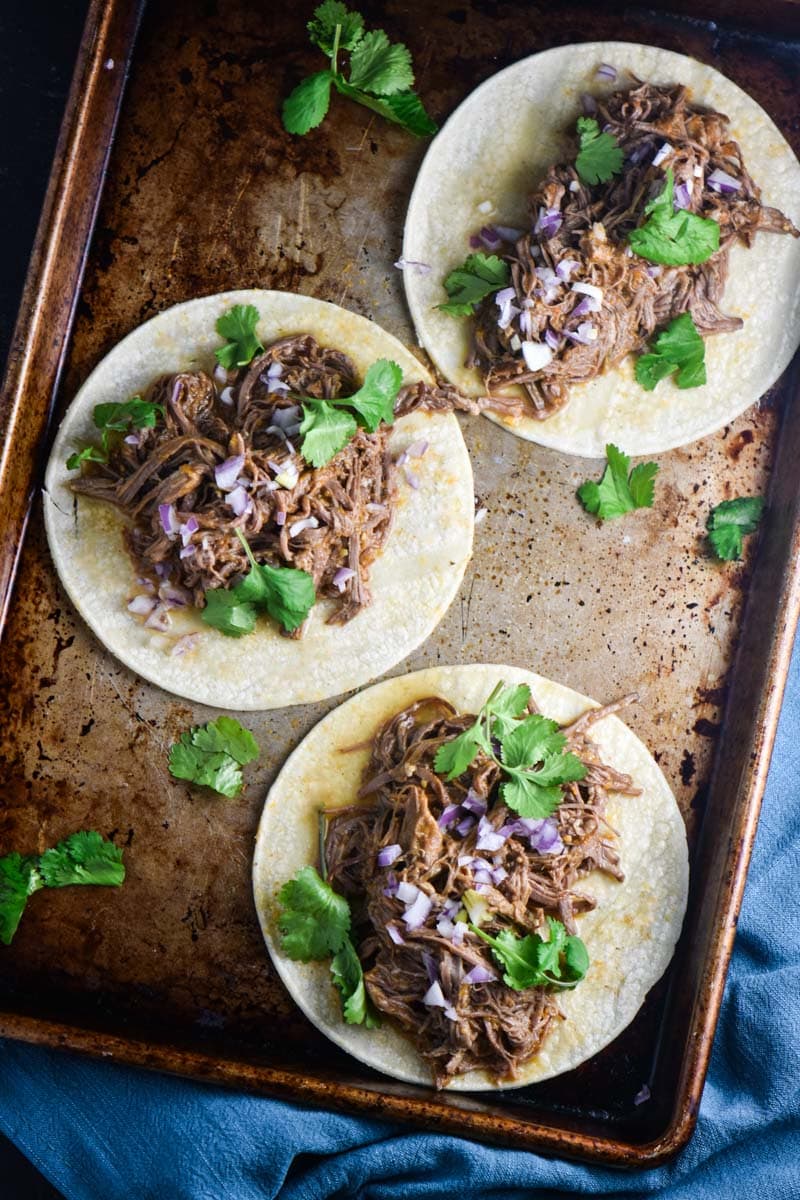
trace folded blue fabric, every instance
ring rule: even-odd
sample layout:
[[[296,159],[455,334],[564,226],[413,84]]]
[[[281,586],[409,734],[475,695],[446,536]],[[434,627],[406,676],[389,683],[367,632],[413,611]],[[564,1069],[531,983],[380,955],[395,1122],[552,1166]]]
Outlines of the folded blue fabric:
[[[800,647],[797,643],[711,1065],[695,1136],[686,1151],[671,1166],[635,1175],[577,1165],[524,1152],[493,1149],[467,1140],[246,1096],[9,1042],[0,1042],[0,1127],[70,1200],[266,1200],[319,1200],[324,1197],[357,1197],[361,1200],[411,1200],[424,1197],[494,1200],[571,1194],[622,1196],[662,1195],[673,1200],[716,1200],[746,1192],[763,1200],[797,1200],[800,1196],[800,954],[800,742],[796,735],[800,714]]]

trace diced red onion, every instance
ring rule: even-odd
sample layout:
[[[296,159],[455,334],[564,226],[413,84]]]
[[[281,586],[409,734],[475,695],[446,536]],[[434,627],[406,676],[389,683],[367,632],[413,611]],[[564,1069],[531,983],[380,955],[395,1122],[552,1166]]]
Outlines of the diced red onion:
[[[460,1019],[458,1014],[455,1008],[450,1005],[445,1007],[444,1012],[445,1017],[454,1022],[456,1022]]]
[[[470,985],[474,985],[496,981],[497,975],[490,969],[480,964],[473,967],[464,977],[464,982]]]
[[[563,849],[563,843],[560,837],[556,822],[550,818],[546,818],[539,821],[532,821],[529,833],[529,842],[531,849],[541,854],[559,854]]]
[[[408,448],[408,455],[413,458],[420,458],[424,456],[429,447],[429,441],[421,439],[411,444]]]
[[[197,519],[193,514],[188,519],[180,525],[180,533],[183,545],[186,546],[190,540],[192,534],[198,531],[199,527],[199,523]]]
[[[475,883],[474,891],[480,894],[484,894],[488,893],[491,889],[491,885],[483,883]]]
[[[169,570],[166,564],[162,562],[154,563],[154,570],[157,576],[162,579],[166,578],[169,574]]]
[[[478,831],[478,838],[476,842],[476,848],[482,850],[493,852],[501,848],[504,844],[506,840],[506,836],[495,830],[492,824],[487,818],[483,817],[479,822]]]
[[[429,984],[436,982],[438,978],[438,971],[434,957],[429,952],[422,952],[422,958],[425,968]]]
[[[633,1100],[634,1105],[638,1106],[649,1100],[651,1096],[651,1092],[647,1084],[644,1084]]]
[[[165,533],[170,537],[176,536],[180,529],[180,523],[178,520],[175,506],[171,504],[161,504],[159,507],[159,516],[162,527]]]
[[[592,304],[588,311],[600,311],[603,299],[603,290],[595,285],[581,282],[576,282],[571,285],[571,290],[576,293],[584,295]]]
[[[267,382],[267,390],[268,394],[287,393],[290,391],[290,386],[278,378],[269,378]]]
[[[230,491],[235,488],[237,478],[244,465],[245,459],[244,453],[229,458],[215,467],[215,480],[218,488],[223,491]]]
[[[532,315],[530,309],[525,309],[520,316],[519,327],[520,331],[526,339],[531,339],[533,330]],[[523,342],[515,335],[511,340],[511,347],[516,352],[521,350]]]
[[[558,287],[562,281],[551,267],[537,267],[534,272],[537,278],[548,288]]]
[[[563,339],[554,331],[549,326],[545,329],[545,333],[544,335],[546,344],[550,347],[551,350],[558,350],[562,343]]]
[[[581,94],[581,103],[584,116],[594,116],[597,112],[597,103],[593,96],[587,93]]]
[[[457,817],[460,811],[460,806],[456,804],[450,804],[444,809],[437,822],[438,826],[443,829],[452,823]]]
[[[461,807],[478,816],[485,814],[487,810],[487,801],[478,796],[474,790],[470,787]]]
[[[155,586],[151,580],[146,577],[140,576],[137,579],[137,583],[144,588],[147,593],[152,594],[155,592]]]
[[[159,605],[147,618],[144,623],[146,627],[153,628],[162,631],[166,630],[171,623],[171,619],[164,605]]]
[[[134,446],[139,446],[140,442],[140,435],[137,433],[132,433],[125,436],[123,440],[125,443]]]
[[[378,867],[386,867],[391,865],[402,853],[402,847],[396,843],[382,848],[378,853],[377,858],[377,863]]]
[[[424,892],[420,891],[416,899],[406,911],[403,917],[406,927],[410,930],[416,929],[422,926],[427,918],[430,914],[432,907],[432,901]]]
[[[492,881],[496,886],[505,880],[508,876],[507,870],[502,866],[498,866],[491,871]]]
[[[709,188],[721,194],[731,194],[741,190],[741,182],[720,168],[716,168],[706,177],[706,183]]]
[[[589,297],[584,297],[575,307],[572,311],[571,316],[583,316],[593,311],[596,311],[592,301]]]
[[[682,181],[676,185],[674,192],[674,208],[682,210],[689,209],[691,202],[691,195],[689,187],[687,183]]]
[[[540,207],[536,222],[534,226],[533,233],[542,235],[544,239],[548,240],[556,235],[562,223],[562,216],[560,210],[556,208],[548,208]]]
[[[158,592],[160,598],[167,608],[186,607],[192,602],[192,595],[187,589],[176,586],[167,581],[160,585]]]
[[[454,920],[461,906],[460,901],[454,898],[446,901],[442,907],[443,912],[449,919]]]
[[[289,536],[293,538],[298,536],[307,529],[315,529],[319,527],[319,520],[315,517],[311,516],[292,523],[289,527]]]
[[[632,165],[637,165],[643,161],[648,155],[651,149],[651,143],[649,139],[643,139],[627,153],[628,160]]]
[[[580,191],[580,182],[576,179],[572,179],[569,184],[569,191],[574,194]]]
[[[519,315],[520,309],[510,301],[504,305],[497,322],[498,327],[502,330],[507,329],[515,317]]]
[[[653,166],[659,166],[669,155],[672,152],[673,148],[670,144],[665,142],[660,148],[653,158],[652,163]]]
[[[528,370],[533,372],[541,370],[549,364],[553,356],[552,350],[545,344],[533,341],[526,341],[522,343],[522,353]]]
[[[281,526],[285,525],[287,513],[283,510],[278,510],[275,514],[275,520],[277,525]]]
[[[220,393],[220,401],[227,406],[233,406],[234,401],[233,398],[233,390],[231,386],[225,386]]]
[[[196,553],[197,547],[193,544],[189,543],[181,548],[179,554],[179,558],[182,560],[191,557]]]
[[[386,926],[387,933],[395,945],[404,945],[405,941],[398,927],[393,922],[389,922]]]
[[[389,872],[386,878],[386,885],[383,890],[384,895],[391,898],[396,897],[399,886],[398,881],[394,872]]]
[[[144,616],[150,613],[156,606],[156,601],[152,596],[140,595],[136,595],[127,605],[128,610],[136,615]]]
[[[236,516],[243,516],[250,506],[250,499],[247,492],[243,486],[237,486],[226,493],[226,502],[231,508]]]
[[[555,273],[558,278],[563,281],[568,281],[573,271],[580,266],[579,261],[566,258],[560,261],[556,266]]]
[[[598,335],[597,331],[593,325],[589,322],[582,322],[574,332],[563,330],[564,336],[577,343],[582,344],[589,344],[597,339]]]
[[[516,297],[516,292],[515,288],[510,286],[496,292],[494,296],[495,303],[498,307],[502,307],[510,300],[514,300]]]
[[[656,278],[660,276],[662,270],[660,266],[652,265],[646,266],[646,273],[652,278]]]
[[[617,78],[617,72],[615,68],[609,64],[601,63],[596,72],[596,77],[607,79],[614,82]]]
[[[271,424],[281,430],[287,431],[299,421],[301,417],[301,410],[299,406],[294,405],[273,409],[271,420]]]
[[[485,247],[490,251],[495,251],[500,247],[502,240],[493,226],[485,226],[480,231],[479,236]]]
[[[406,904],[413,904],[420,894],[420,890],[417,886],[403,880],[398,886],[396,891],[397,897],[400,901]]]
[[[437,979],[429,988],[423,998],[423,1004],[429,1007],[435,1007],[448,1008],[448,1003],[443,994],[441,986]]]
[[[473,878],[476,885],[482,884],[489,885],[493,884],[493,881],[491,871],[476,869],[473,873]]]
[[[437,931],[444,937],[449,939],[452,935],[455,927],[452,920],[445,915],[441,915],[437,921],[436,927]]]
[[[227,384],[228,372],[219,362],[214,368],[213,375],[214,379],[219,383]]]
[[[402,256],[392,265],[399,270],[404,271],[410,268],[420,274],[429,274],[432,269],[431,265],[426,263],[412,260],[407,260]]]
[[[457,831],[464,837],[471,831],[475,824],[475,818],[471,816],[467,816],[460,821],[456,826]]]
[[[476,250],[481,249],[483,245],[482,239],[477,235],[472,235],[469,239],[469,245],[471,249]]]
[[[462,855],[457,857],[457,866],[471,866],[473,861],[473,855]]]
[[[512,227],[507,227],[495,224],[494,229],[501,239],[510,243],[516,243],[523,234],[522,230]]]
[[[420,481],[417,475],[407,467],[404,470],[405,477],[410,487],[416,490],[420,487]]]
[[[468,924],[462,921],[456,921],[451,939],[454,945],[461,945],[468,930]]]
[[[170,656],[180,656],[192,650],[202,639],[202,635],[198,633],[194,633],[181,636],[172,647],[170,651]]]
[[[406,449],[399,454],[395,460],[395,465],[400,466],[404,465],[408,460],[409,455]]]
[[[342,593],[348,580],[353,577],[356,573],[354,569],[347,567],[342,567],[334,574],[332,582],[339,592]]]

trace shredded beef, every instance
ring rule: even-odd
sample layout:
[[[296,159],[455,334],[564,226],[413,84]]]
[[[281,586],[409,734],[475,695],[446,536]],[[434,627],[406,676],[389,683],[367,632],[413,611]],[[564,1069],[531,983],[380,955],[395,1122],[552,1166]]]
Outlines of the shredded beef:
[[[469,985],[463,979],[475,965],[498,971],[488,946],[469,932],[459,945],[436,928],[445,906],[474,886],[471,866],[457,861],[465,856],[482,857],[505,869],[506,877],[483,889],[490,913],[482,928],[494,934],[511,923],[524,932],[541,932],[548,916],[559,918],[570,933],[576,930],[575,915],[595,907],[592,897],[574,885],[596,868],[621,881],[624,877],[604,815],[608,791],[639,795],[630,777],[603,763],[590,737],[591,725],[633,698],[587,713],[566,730],[567,746],[588,767],[585,779],[565,786],[563,799],[554,816],[563,848],[555,854],[534,852],[525,838],[511,834],[493,854],[476,848],[477,826],[461,837],[453,823],[440,827],[438,821],[448,804],[461,804],[469,793],[487,802],[487,817],[496,831],[515,818],[499,797],[499,767],[481,751],[465,774],[449,783],[432,769],[437,748],[473,724],[474,716],[460,715],[442,698],[421,699],[392,718],[377,734],[356,805],[329,812],[325,848],[329,883],[349,898],[354,916],[354,934],[365,970],[366,989],[373,1003],[407,1032],[429,1064],[439,1088],[459,1073],[481,1068],[497,1079],[510,1078],[537,1052],[554,1020],[562,1019],[553,992],[543,986],[516,991],[501,981]],[[417,886],[433,900],[432,912],[418,930],[406,929],[402,917],[404,906],[393,893],[402,881]],[[422,1003],[433,977],[438,980],[451,1012]],[[388,869],[376,866],[380,849],[397,844],[403,852]],[[388,931],[390,923],[400,932],[405,944],[395,944]]]
[[[163,592],[165,580],[185,591],[185,599],[202,609],[206,589],[232,587],[250,569],[244,548],[235,531],[242,530],[258,562],[302,569],[311,574],[318,594],[336,602],[329,623],[346,623],[371,602],[369,567],[384,547],[392,526],[396,496],[396,468],[387,448],[390,428],[383,423],[374,434],[361,429],[327,465],[313,469],[302,459],[297,442],[301,397],[330,398],[353,394],[360,385],[353,363],[344,353],[320,346],[309,333],[280,339],[220,388],[204,371],[183,372],[156,380],[147,397],[162,406],[164,414],[152,429],[137,431],[134,444],[120,439],[105,464],[95,465],[71,485],[74,492],[113,503],[131,520],[125,538],[138,574],[155,582]],[[475,405],[450,388],[417,383],[401,388],[396,403],[397,416],[420,409],[473,411]],[[237,517],[215,480],[215,467],[241,454],[245,459],[238,477],[249,498],[245,513]],[[173,504],[181,525],[194,516],[199,528],[186,538],[165,532],[158,509]],[[347,579],[333,580],[342,567],[353,572]]]
[[[532,225],[548,210],[561,216],[556,230],[546,221],[544,230],[522,235],[508,259],[515,296],[506,328],[498,327],[500,310],[492,295],[478,309],[470,364],[480,367],[489,393],[513,383],[521,385],[529,397],[529,415],[545,420],[568,402],[570,387],[614,366],[629,353],[644,350],[653,333],[687,310],[702,335],[738,330],[743,322],[720,311],[731,246],[737,239],[750,247],[757,231],[800,235],[784,214],[761,203],[761,193],[745,167],[739,145],[729,136],[727,116],[691,105],[682,85],[659,86],[637,83],[597,102],[597,124],[614,136],[626,155],[621,173],[606,182],[590,186],[580,180],[572,160],[552,166],[529,200]],[[720,224],[720,249],[703,264],[672,267],[652,265],[628,249],[628,234],[643,223],[645,205],[664,189],[666,168],[673,169],[676,191],[689,211]],[[549,363],[537,370],[528,370],[521,352],[521,341],[545,342],[554,353]],[[586,312],[585,296],[570,290],[576,281],[603,289],[601,311]],[[707,179],[718,168],[739,182],[739,190],[723,195],[709,187]],[[595,339],[584,343],[570,339],[583,323],[592,325]],[[565,282],[554,274],[560,263],[574,262]],[[669,151],[657,165],[652,162],[664,145]]]

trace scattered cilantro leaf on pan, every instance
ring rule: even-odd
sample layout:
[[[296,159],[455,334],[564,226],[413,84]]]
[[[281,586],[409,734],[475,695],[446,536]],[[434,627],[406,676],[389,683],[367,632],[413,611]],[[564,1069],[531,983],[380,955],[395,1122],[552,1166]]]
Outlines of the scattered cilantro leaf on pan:
[[[79,831],[62,840],[39,856],[25,856],[12,852],[0,858],[0,942],[9,945],[16,931],[30,895],[44,887],[60,887],[78,884],[119,886],[125,879],[125,868],[122,862],[122,850],[95,831]]]
[[[362,386],[350,397],[326,400],[309,398],[303,401],[303,420],[300,426],[302,456],[314,467],[321,467],[331,460],[354,436],[360,423],[370,432],[375,432],[382,421],[392,425],[394,418],[394,404],[402,382],[402,370],[394,361],[382,359],[372,364],[367,371]]]
[[[606,182],[622,171],[623,153],[614,136],[607,132],[601,132],[598,122],[593,118],[581,117],[576,121],[580,144],[575,163],[576,170],[583,183],[592,184]]]
[[[716,221],[687,211],[674,209],[674,177],[672,169],[668,167],[664,190],[645,206],[646,222],[628,234],[629,243],[634,252],[651,262],[666,265],[700,264],[706,261],[719,249],[720,227]]]
[[[226,340],[226,344],[215,351],[216,358],[222,367],[229,370],[249,364],[255,355],[264,349],[263,345],[255,332],[255,328],[259,318],[259,311],[252,305],[234,305],[229,311],[218,318],[215,327],[218,334]]]
[[[183,733],[170,749],[168,762],[169,770],[173,777],[211,788],[220,794],[230,797],[237,795],[243,786],[242,767],[258,758],[259,748],[252,734],[233,718],[222,716],[204,726],[194,727]]]
[[[741,559],[743,547],[743,536],[755,531],[762,513],[764,502],[762,497],[742,497],[722,502],[713,509],[707,523],[708,537],[717,558],[728,561]]]
[[[656,337],[652,351],[639,357],[635,367],[636,380],[648,391],[653,390],[659,381],[677,371],[676,384],[681,390],[706,384],[705,353],[705,342],[696,329],[690,313],[686,312],[673,319],[667,328]]]
[[[363,1024],[368,1028],[380,1027],[380,1018],[368,998],[365,986],[362,966],[350,937],[346,936],[341,948],[334,955],[331,961],[330,968],[333,981],[340,993],[344,1019],[347,1024]]]
[[[654,495],[654,480],[659,468],[657,463],[651,462],[637,465],[629,474],[630,458],[612,444],[607,444],[606,449],[608,464],[600,482],[587,481],[577,489],[578,497],[586,510],[604,520],[612,518],[641,507],[652,507]]]
[[[202,620],[227,636],[239,637],[254,631],[258,609],[264,610],[289,633],[302,624],[316,600],[316,594],[312,577],[305,571],[290,567],[274,567],[257,562],[243,534],[237,528],[236,532],[245,549],[251,568],[247,575],[231,589],[208,589],[205,593],[206,605],[201,613]]]
[[[315,11],[308,27],[310,39],[330,60],[330,67],[302,81],[285,100],[282,109],[283,126],[290,133],[303,135],[320,124],[328,111],[331,84],[343,95],[363,105],[393,123],[398,124],[416,136],[423,137],[437,132],[437,126],[427,114],[419,97],[411,90],[414,80],[410,53],[403,43],[391,43],[383,30],[365,31],[363,17],[336,0],[326,0]],[[340,51],[350,54],[349,77],[345,78],[338,61]]]
[[[508,929],[502,929],[495,938],[470,922],[470,929],[492,948],[493,955],[503,970],[503,981],[516,991],[537,986],[551,986],[561,990],[574,987],[585,975],[589,965],[588,953],[582,940],[575,935],[567,935],[563,925],[553,918],[548,918],[549,940],[545,941],[537,934],[529,934],[521,938]]]
[[[495,255],[489,255],[479,252],[468,256],[462,266],[453,270],[444,280],[444,287],[450,299],[447,303],[436,306],[440,311],[455,317],[472,315],[478,303],[490,294],[507,286],[510,278],[510,269],[507,263]]]
[[[42,854],[39,861],[39,868],[44,884],[49,887],[60,887],[75,884],[86,884],[119,886],[125,879],[125,870],[122,860],[122,850],[112,842],[104,840],[97,831],[80,831],[73,834]]]
[[[281,937],[281,949],[292,959],[305,962],[322,960],[339,952],[348,938],[350,926],[350,912],[347,900],[335,892],[327,882],[323,881],[313,866],[305,866],[296,874],[295,878],[284,885],[277,896],[281,909],[277,924]]]
[[[23,856],[16,852],[12,852],[0,858],[0,942],[6,945],[10,944],[16,931],[30,895],[43,886],[40,874],[37,869],[37,860],[35,856]]]

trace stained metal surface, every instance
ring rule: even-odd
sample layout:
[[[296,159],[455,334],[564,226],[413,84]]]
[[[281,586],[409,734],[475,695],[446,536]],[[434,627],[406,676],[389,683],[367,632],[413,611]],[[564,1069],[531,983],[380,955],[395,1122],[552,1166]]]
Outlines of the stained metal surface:
[[[216,798],[169,777],[166,752],[180,732],[217,714],[140,682],[99,646],[61,593],[44,541],[38,503],[23,554],[0,663],[0,751],[6,794],[0,814],[0,850],[40,851],[74,829],[94,827],[126,846],[127,881],[122,889],[67,889],[35,895],[11,948],[0,951],[0,1030],[252,1086],[570,1154],[636,1165],[674,1151],[691,1128],[750,842],[795,612],[793,456],[785,451],[759,550],[760,619],[747,622],[739,668],[731,673],[752,566],[713,563],[702,546],[706,514],[724,497],[763,492],[775,454],[780,420],[792,389],[785,378],[760,405],[711,438],[661,457],[654,507],[603,526],[582,511],[574,495],[588,464],[527,444],[481,418],[462,422],[476,473],[476,507],[487,510],[460,595],[431,639],[392,674],[442,662],[506,662],[528,667],[605,701],[635,689],[642,698],[627,720],[653,751],[679,799],[692,842],[707,806],[711,810],[680,963],[681,994],[667,1001],[667,982],[655,989],[633,1026],[599,1057],[562,1079],[488,1099],[448,1098],[386,1081],[335,1050],[296,1010],[271,970],[253,910],[249,882],[253,838],[265,792],[290,749],[336,701],[244,717],[264,751],[235,802]],[[126,332],[157,311],[193,296],[246,285],[293,289],[353,308],[413,345],[396,259],[408,195],[426,146],[337,96],[319,132],[290,139],[279,126],[279,102],[302,76],[322,66],[306,39],[303,13],[289,5],[268,20],[245,0],[154,0],[147,11],[126,96],[60,395],[61,412],[92,367]],[[446,11],[419,4],[361,6],[366,18],[412,49],[420,91],[441,120],[483,79],[520,57],[555,44],[619,36],[660,44],[710,61],[763,103],[797,151],[800,135],[793,105],[797,58],[761,40],[693,19],[630,9],[622,33],[618,11],[572,3],[549,9],[478,3]],[[731,751],[708,793],[726,691],[758,677],[749,706],[737,707],[724,736]],[[632,1099],[647,1080],[654,1100],[637,1108]],[[799,436],[787,418],[782,437],[786,447]]]

